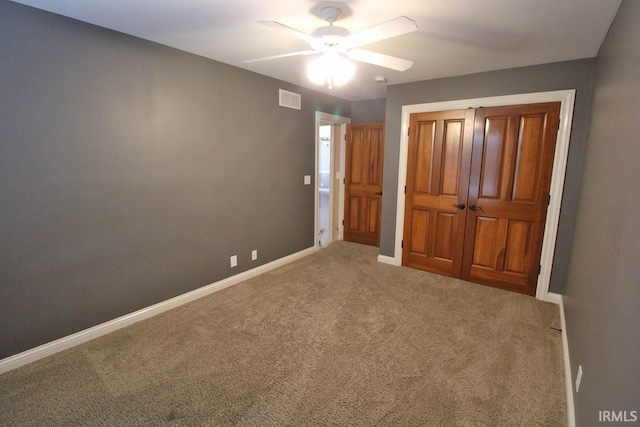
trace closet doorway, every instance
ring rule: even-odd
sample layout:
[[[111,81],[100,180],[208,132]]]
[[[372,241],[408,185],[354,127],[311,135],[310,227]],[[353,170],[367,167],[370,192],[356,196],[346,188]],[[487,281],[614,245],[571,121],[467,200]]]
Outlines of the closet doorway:
[[[411,114],[410,121],[403,257],[403,265],[531,295],[535,294],[539,265],[559,118],[560,102]]]
[[[447,257],[442,255],[452,254],[454,245],[461,243],[463,247],[488,246],[492,244],[487,236],[491,235],[500,237],[502,241],[507,241],[506,246],[511,245],[510,249],[497,248],[493,251],[482,251],[483,255],[487,253],[510,273],[516,271],[528,277],[529,285],[498,283],[498,287],[504,287],[529,294],[534,294],[539,299],[547,300],[548,291],[556,239],[567,159],[572,116],[575,94],[574,90],[557,91],[443,102],[417,105],[407,105],[402,107],[402,122],[398,177],[398,187],[396,219],[395,257],[379,256],[379,261],[402,266],[404,245],[410,242],[404,241],[405,229],[413,229],[413,223],[427,231],[430,212],[421,212],[422,218],[415,219],[411,216],[411,224],[406,216],[405,189],[408,193],[408,179],[409,137],[411,114],[418,113],[473,109],[471,133],[485,133],[486,123],[476,126],[476,116],[483,107],[495,107],[542,103],[560,103],[559,124],[556,120],[557,137],[555,147],[552,151],[550,177],[545,178],[539,175],[533,175],[520,169],[515,175],[521,183],[516,186],[515,199],[523,199],[531,195],[532,182],[541,179],[550,181],[545,202],[548,206],[545,213],[532,221],[522,217],[500,220],[500,216],[494,216],[496,207],[490,189],[509,192],[514,197],[514,188],[496,174],[492,179],[482,171],[483,164],[480,160],[484,154],[476,155],[472,140],[470,152],[468,146],[461,142],[461,153],[458,159],[461,163],[466,162],[472,166],[464,169],[460,166],[457,176],[443,178],[442,173],[436,174],[441,181],[441,189],[445,192],[452,193],[451,188],[456,188],[456,199],[448,204],[452,210],[447,211],[443,209],[441,217],[444,227],[437,227],[441,240],[438,247],[433,247],[434,261],[441,261]],[[482,275],[490,272],[489,263],[476,252],[465,250],[457,260],[452,255],[449,262],[442,262],[440,267],[454,274],[460,268],[460,275],[470,280],[482,283]],[[536,244],[542,249],[528,250],[524,257],[515,257],[514,252],[523,255],[523,246],[515,243],[525,241],[535,233],[532,228],[536,227],[535,222],[539,220],[543,218],[537,231],[542,233],[541,242]],[[517,153],[518,149],[511,154],[503,153],[499,155],[517,159],[511,167],[515,170],[516,164],[526,156],[535,157],[539,154],[531,145]],[[448,130],[450,139],[456,133],[455,128],[469,132],[468,117],[454,119],[459,123]],[[539,263],[535,265],[534,272],[522,273],[529,261],[536,258],[534,252],[539,252]],[[460,193],[460,184],[464,181],[465,169],[469,174],[467,193]],[[449,163],[440,162],[438,167],[451,170],[455,162],[451,161],[452,156],[448,155]],[[500,128],[498,114],[489,119],[494,130]],[[527,133],[540,126],[533,126],[537,119],[531,118],[527,124]],[[453,232],[457,227],[466,230],[462,238]],[[511,132],[521,130],[519,122],[518,126],[505,126]],[[494,286],[500,279],[494,276],[489,279]],[[472,173],[479,177],[474,185],[472,181]],[[506,260],[508,250],[514,250],[509,255],[512,260]],[[475,228],[474,232],[467,231],[473,224]],[[463,215],[457,214],[463,210],[461,204],[465,205]],[[414,245],[413,252],[419,252],[419,248]],[[483,187],[483,176],[488,176]],[[545,156],[550,156],[548,147]],[[472,172],[479,167],[481,172]],[[445,271],[438,271],[442,274],[450,274]],[[451,236],[447,242],[446,233]],[[439,202],[444,208],[444,200]],[[466,276],[461,272],[466,269]],[[484,242],[476,244],[476,240]],[[526,134],[527,139],[532,135]]]

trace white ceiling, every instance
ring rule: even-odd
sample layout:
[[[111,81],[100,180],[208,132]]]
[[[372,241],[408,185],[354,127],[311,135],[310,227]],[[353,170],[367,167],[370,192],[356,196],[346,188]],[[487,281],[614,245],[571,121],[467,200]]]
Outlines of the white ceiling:
[[[386,85],[373,82],[375,76],[386,76],[389,85],[478,72],[596,56],[598,50],[622,0],[346,0],[342,2],[329,2],[306,0],[13,0],[21,3],[163,44],[272,77],[334,95],[352,101],[386,97]],[[274,20],[307,33],[327,23],[320,18],[320,9],[327,5],[339,6],[345,13],[336,24],[355,32],[402,15],[416,21],[419,31],[368,45],[363,48],[415,61],[413,67],[404,73],[358,62],[355,78],[344,86],[331,89],[314,85],[305,77],[305,67],[312,57],[298,56],[244,65],[243,60],[309,49],[308,45],[302,40],[259,24],[257,20]]]

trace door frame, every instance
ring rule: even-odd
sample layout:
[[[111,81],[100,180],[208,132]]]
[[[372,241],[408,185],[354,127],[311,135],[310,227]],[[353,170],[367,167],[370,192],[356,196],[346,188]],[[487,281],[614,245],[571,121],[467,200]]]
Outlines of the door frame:
[[[332,143],[330,147],[331,153],[330,179],[329,218],[329,235],[327,239],[327,245],[333,241],[333,227],[335,223],[333,219],[335,187],[335,180],[339,178],[339,205],[338,209],[339,239],[343,239],[343,230],[342,221],[344,217],[344,183],[342,178],[344,178],[345,158],[345,145],[344,141],[346,133],[346,125],[351,122],[351,118],[315,111],[315,178],[313,183],[314,187],[314,232],[313,239],[314,243],[313,247],[317,250],[319,249],[318,238],[319,229],[318,224],[319,190],[318,186],[319,178],[319,162],[320,158],[319,153],[320,147],[319,126],[329,124],[333,126],[332,135]],[[340,147],[340,164],[336,165],[334,161],[335,150],[334,138],[339,138],[341,142]],[[337,124],[339,127],[339,135],[336,135],[335,128]]]
[[[565,90],[500,96],[409,105],[402,106],[401,134],[400,143],[397,198],[395,242],[394,258],[379,256],[378,260],[398,266],[402,265],[402,242],[404,231],[405,196],[404,189],[406,182],[408,151],[408,138],[410,115],[415,113],[474,108],[550,102],[560,102],[560,125],[557,136],[550,190],[550,202],[546,218],[540,263],[541,269],[537,282],[536,299],[547,300],[558,228],[567,161],[575,98],[575,89]]]

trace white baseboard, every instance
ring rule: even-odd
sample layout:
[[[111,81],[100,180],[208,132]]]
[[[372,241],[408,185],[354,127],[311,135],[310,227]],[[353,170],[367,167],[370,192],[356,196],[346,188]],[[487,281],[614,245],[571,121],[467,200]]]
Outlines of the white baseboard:
[[[115,319],[17,354],[0,360],[0,373],[4,373],[40,359],[83,343],[125,327],[195,300],[252,278],[314,253],[317,249],[313,247],[301,251],[208,285]]]
[[[401,266],[401,262],[396,262],[396,258],[383,255],[379,254],[377,258],[378,262],[392,265],[397,266]]]
[[[572,378],[572,372],[571,370],[565,317],[563,299],[562,295],[554,293],[548,293],[547,296],[546,301],[557,304],[559,307],[562,335],[562,342],[565,382],[565,387],[567,406],[567,427],[575,427],[575,415]]]

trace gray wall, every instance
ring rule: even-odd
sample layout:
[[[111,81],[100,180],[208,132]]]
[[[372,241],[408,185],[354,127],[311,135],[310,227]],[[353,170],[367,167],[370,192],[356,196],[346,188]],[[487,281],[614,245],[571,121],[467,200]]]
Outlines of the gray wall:
[[[314,172],[315,110],[350,117],[350,103],[186,53],[17,4],[0,0],[0,271],[0,359],[84,329],[312,246],[314,229],[314,186],[303,186],[303,176]],[[303,111],[277,107],[279,87],[302,93]],[[229,255],[239,256],[239,268],[229,269]],[[259,261],[250,262],[250,250],[259,250]]]
[[[558,90],[576,89],[576,97],[565,184],[558,234],[550,287],[551,292],[563,293],[572,239],[576,200],[584,151],[591,98],[594,64],[594,59],[581,60],[549,64],[505,70],[391,86],[387,90],[383,197],[381,241],[381,255],[394,256],[399,150],[402,106],[414,104]]]
[[[640,46],[638,42],[640,23],[640,2],[624,0],[598,55],[593,98],[591,122],[582,178],[566,293],[564,297],[568,336],[574,383],[579,364],[584,368],[580,391],[574,394],[578,427],[598,425],[598,411],[636,411],[640,420],[640,142]],[[617,425],[638,425],[634,423],[621,423]]]
[[[375,100],[356,101],[352,103],[351,109],[352,117],[351,115],[352,123],[375,122],[385,121],[386,103],[386,99],[373,99]]]

